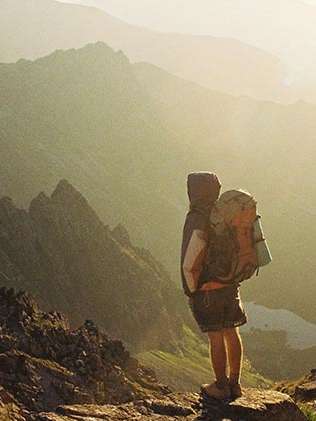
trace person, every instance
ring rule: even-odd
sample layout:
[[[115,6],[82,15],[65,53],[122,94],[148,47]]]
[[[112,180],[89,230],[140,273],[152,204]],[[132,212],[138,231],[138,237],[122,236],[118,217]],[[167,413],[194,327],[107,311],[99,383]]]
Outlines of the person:
[[[215,381],[201,386],[202,390],[211,397],[219,399],[239,398],[242,394],[240,380],[242,365],[243,349],[238,327],[247,322],[247,317],[241,303],[239,285],[226,285],[216,281],[208,271],[205,261],[209,237],[208,223],[211,210],[220,193],[221,183],[215,174],[208,172],[195,172],[189,174],[187,180],[187,190],[190,204],[190,208],[186,216],[183,232],[181,255],[181,274],[184,291],[188,297],[189,305],[200,330],[208,335],[210,358],[215,377]]]

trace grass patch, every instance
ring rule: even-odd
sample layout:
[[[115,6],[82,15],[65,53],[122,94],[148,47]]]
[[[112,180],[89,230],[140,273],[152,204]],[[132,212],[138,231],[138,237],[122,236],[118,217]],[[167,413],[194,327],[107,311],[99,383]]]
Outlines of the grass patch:
[[[308,421],[316,421],[316,411],[308,405],[304,404],[300,404],[299,406],[301,410],[304,414],[307,417]]]

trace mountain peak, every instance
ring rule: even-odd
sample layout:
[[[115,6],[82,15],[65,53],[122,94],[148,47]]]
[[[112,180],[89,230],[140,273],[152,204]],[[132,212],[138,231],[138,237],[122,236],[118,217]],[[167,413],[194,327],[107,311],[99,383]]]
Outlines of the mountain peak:
[[[75,189],[75,188],[69,181],[65,179],[61,179],[58,183],[51,196],[51,199],[56,202],[65,202],[65,200],[75,200],[86,201],[79,191]]]
[[[90,43],[80,48],[75,50],[78,55],[86,55],[101,58],[115,62],[120,63],[122,66],[131,64],[129,60],[122,50],[117,51],[112,48],[106,43],[102,41],[98,41],[94,43]]]
[[[34,203],[41,203],[41,204],[49,202],[50,198],[42,191],[32,200],[30,204],[30,208],[33,207]]]
[[[61,179],[57,184],[57,185],[52,195],[59,191],[64,191],[70,189],[74,189],[74,188],[71,184],[67,179]]]
[[[116,62],[125,65],[131,64],[128,58],[122,50],[116,50],[112,48],[106,43],[102,41],[96,41],[98,42],[89,43],[85,45],[78,48],[64,49],[58,49],[46,56],[37,59],[36,62],[41,62],[49,60],[54,60],[58,61],[64,58],[71,58],[71,60],[83,58],[89,63],[98,60],[104,60],[112,62]],[[28,60],[18,60],[22,63],[28,63]]]

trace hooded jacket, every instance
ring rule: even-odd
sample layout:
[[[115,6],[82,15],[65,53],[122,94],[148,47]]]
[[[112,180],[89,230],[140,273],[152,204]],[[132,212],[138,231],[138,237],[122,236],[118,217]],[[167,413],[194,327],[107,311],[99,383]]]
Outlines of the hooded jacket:
[[[196,172],[188,174],[187,183],[187,190],[190,203],[190,208],[186,216],[183,231],[181,254],[181,275],[183,287],[185,294],[190,296],[201,287],[201,285],[210,279],[204,264],[208,241],[208,223],[211,209],[219,196],[221,185],[219,180],[215,174],[207,172]]]

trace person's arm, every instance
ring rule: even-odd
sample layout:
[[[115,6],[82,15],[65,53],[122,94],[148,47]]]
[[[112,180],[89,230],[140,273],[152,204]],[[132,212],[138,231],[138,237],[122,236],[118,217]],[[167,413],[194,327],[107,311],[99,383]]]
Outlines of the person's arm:
[[[205,231],[203,222],[199,215],[190,215],[185,224],[183,235],[182,258],[182,266],[183,276],[189,290],[192,293],[196,291],[198,287],[198,283],[201,272],[203,268],[203,264],[207,248],[207,235]]]

